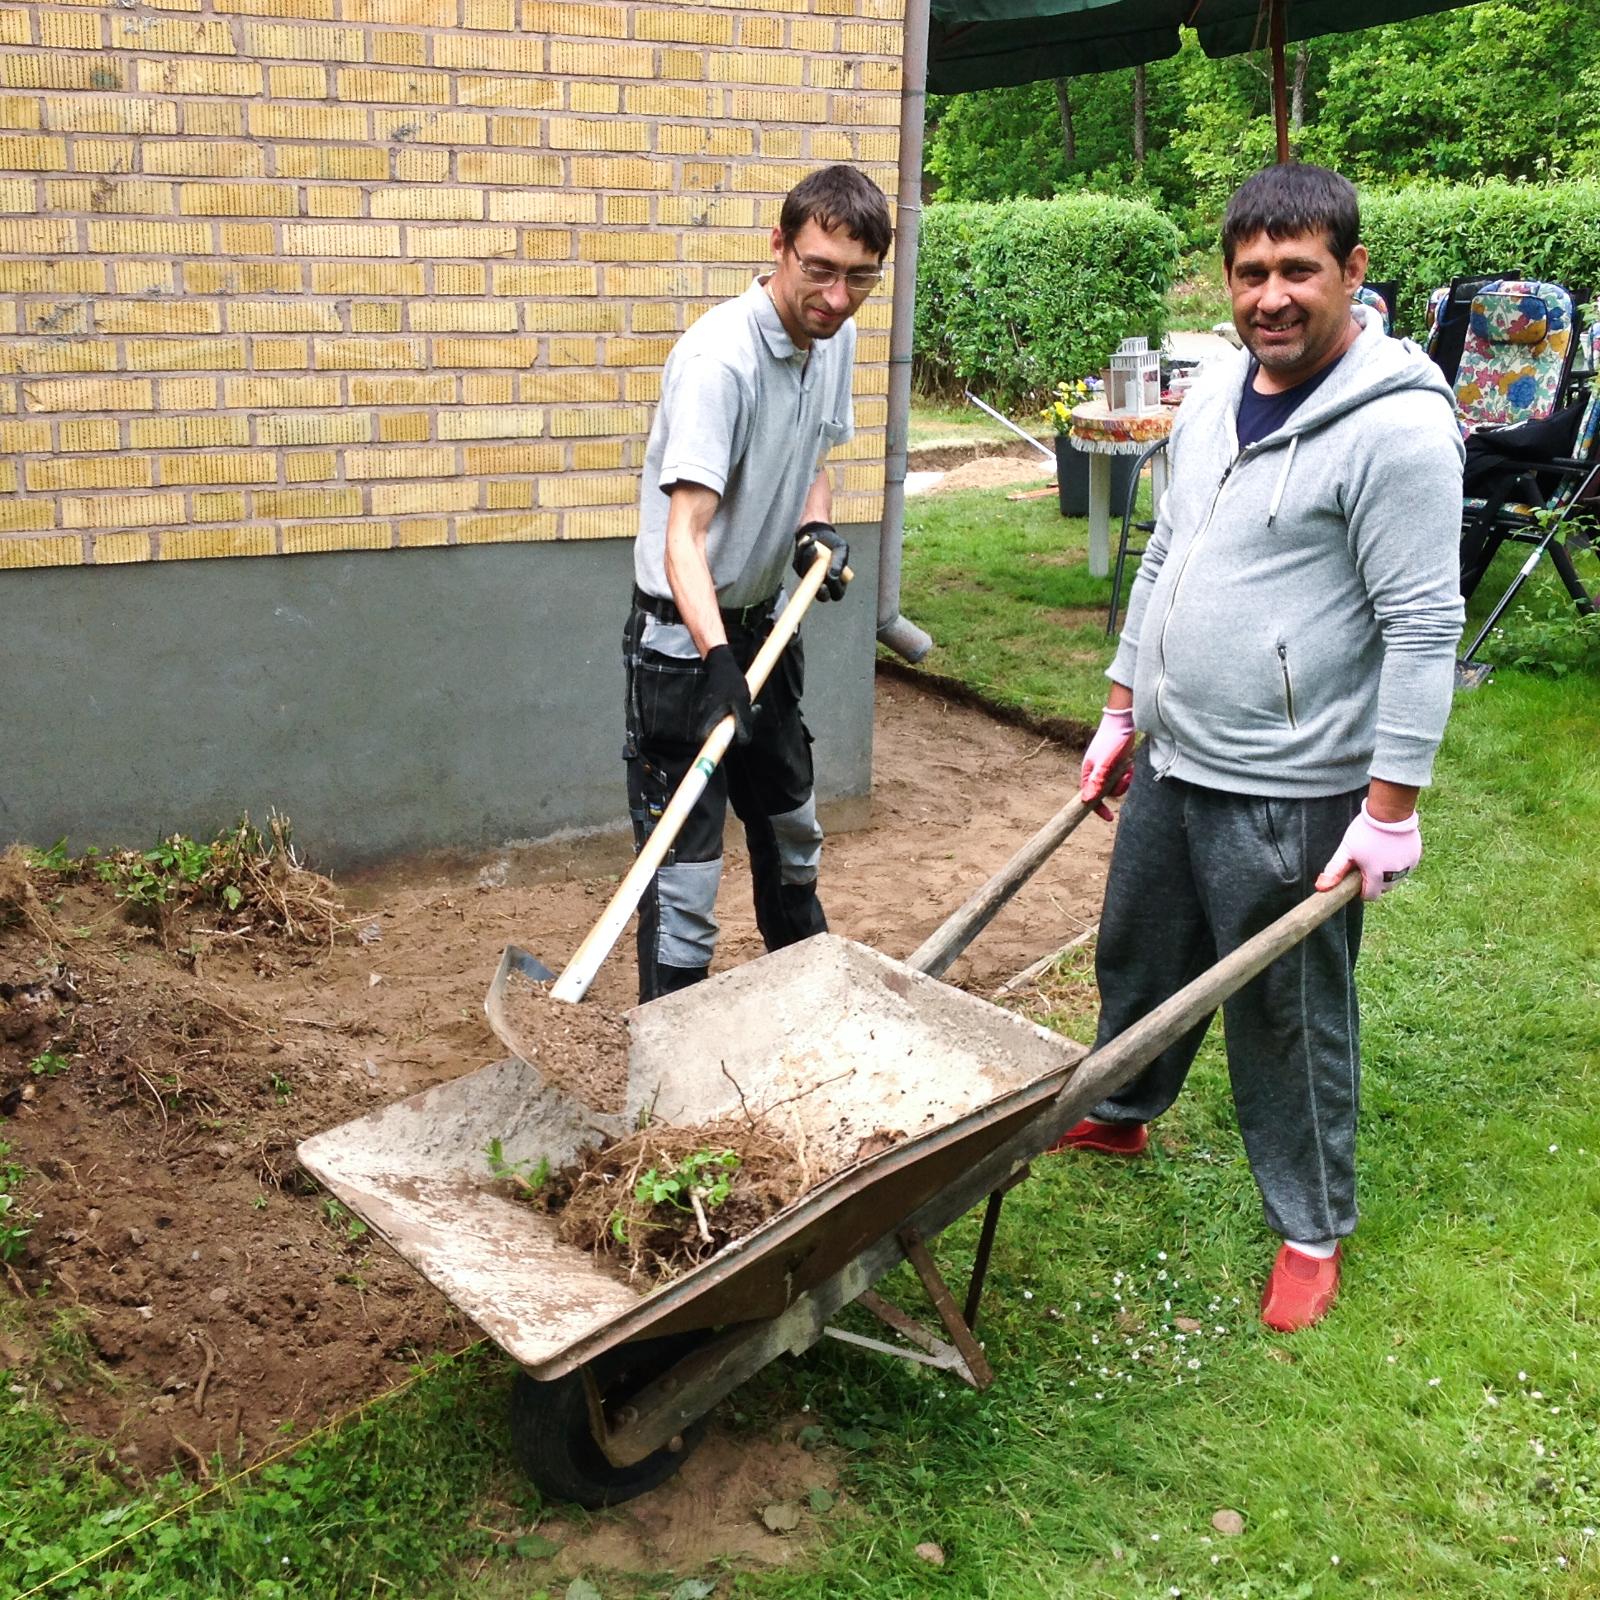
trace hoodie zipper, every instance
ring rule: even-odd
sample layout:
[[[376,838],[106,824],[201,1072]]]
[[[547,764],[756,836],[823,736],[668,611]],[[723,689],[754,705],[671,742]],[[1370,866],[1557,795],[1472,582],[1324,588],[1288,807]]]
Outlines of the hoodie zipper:
[[[1286,643],[1280,642],[1277,646],[1277,653],[1280,661],[1288,721],[1291,728],[1297,728],[1292,681],[1288,664]]]
[[[1162,691],[1167,680],[1165,642],[1170,621],[1190,562],[1196,549],[1207,533],[1212,524],[1223,489],[1246,452],[1240,451],[1228,465],[1219,481],[1205,520],[1186,552],[1174,583],[1167,611],[1163,619],[1160,638],[1161,656],[1161,668],[1155,690],[1157,717],[1165,724],[1162,708]],[[1157,778],[1165,776],[1177,759],[1178,751],[1174,739],[1171,757],[1156,771]]]

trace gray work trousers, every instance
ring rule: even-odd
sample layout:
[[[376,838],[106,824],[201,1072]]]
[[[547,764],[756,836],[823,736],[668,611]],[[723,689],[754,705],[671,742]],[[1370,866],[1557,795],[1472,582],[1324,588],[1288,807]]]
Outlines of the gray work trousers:
[[[1313,892],[1315,880],[1360,807],[1364,790],[1324,798],[1282,799],[1227,793],[1155,775],[1143,746],[1136,756],[1133,782],[1120,812],[1095,961],[1102,1004],[1095,1045],[1104,1044]],[[1354,973],[1362,928],[1359,899],[1324,923],[1226,1002],[1223,1007],[1226,1050],[1235,1108],[1269,1228],[1284,1237],[1312,1243],[1344,1237],[1357,1225],[1354,1162],[1359,1083],[1358,1009]],[[1150,1122],[1175,1101],[1211,1020],[1209,1015],[1126,1086],[1094,1108],[1096,1118],[1119,1123]]]

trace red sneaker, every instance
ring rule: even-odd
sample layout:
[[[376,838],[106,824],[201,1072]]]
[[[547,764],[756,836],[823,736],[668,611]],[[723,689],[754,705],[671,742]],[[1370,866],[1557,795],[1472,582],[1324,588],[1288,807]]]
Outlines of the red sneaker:
[[[1130,1157],[1142,1154],[1148,1146],[1148,1127],[1143,1123],[1103,1124],[1086,1118],[1072,1126],[1046,1153],[1057,1153],[1072,1149],[1090,1150],[1100,1153]]]
[[[1262,1296],[1261,1321],[1274,1331],[1293,1332],[1307,1328],[1320,1321],[1333,1304],[1339,1287],[1341,1251],[1337,1247],[1332,1258],[1321,1260],[1306,1255],[1284,1244],[1279,1251]]]

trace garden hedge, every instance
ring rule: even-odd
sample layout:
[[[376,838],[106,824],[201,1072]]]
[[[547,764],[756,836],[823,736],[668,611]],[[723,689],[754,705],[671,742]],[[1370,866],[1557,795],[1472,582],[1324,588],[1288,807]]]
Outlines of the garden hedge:
[[[1396,330],[1421,339],[1429,291],[1456,276],[1505,273],[1559,282],[1577,297],[1590,298],[1600,286],[1600,182],[1576,181],[1537,186],[1496,180],[1477,185],[1426,184],[1386,192],[1362,192],[1362,237],[1370,253],[1369,278],[1399,281]]]
[[[924,211],[920,237],[915,332],[916,384],[923,393],[952,394],[968,387],[989,403],[1009,407],[1040,403],[1058,381],[1098,373],[1123,337],[1137,333],[1159,338],[1164,326],[1163,297],[1174,276],[1181,239],[1176,225],[1152,205],[1139,201],[1086,194],[1042,200],[930,205]]]

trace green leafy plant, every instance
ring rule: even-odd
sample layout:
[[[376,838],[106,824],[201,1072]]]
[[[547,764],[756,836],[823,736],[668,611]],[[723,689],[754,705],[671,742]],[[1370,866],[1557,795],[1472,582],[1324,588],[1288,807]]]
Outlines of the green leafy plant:
[[[28,849],[25,856],[27,864],[32,870],[70,873],[77,864],[68,852],[67,840],[64,835],[46,850]]]
[[[513,1160],[506,1158],[501,1139],[495,1138],[489,1141],[484,1152],[491,1174],[497,1179],[512,1183],[523,1198],[530,1198],[540,1193],[548,1182],[551,1175],[550,1161],[542,1157],[537,1160]]]
[[[731,1191],[734,1174],[740,1165],[739,1156],[732,1150],[713,1152],[701,1150],[690,1155],[675,1169],[664,1173],[654,1167],[649,1169],[636,1181],[634,1197],[639,1203],[654,1206],[666,1204],[683,1211],[693,1211],[696,1199],[707,1209],[715,1209],[726,1201]]]
[[[21,1256],[31,1229],[29,1225],[35,1218],[21,1207],[13,1191],[27,1178],[27,1169],[8,1160],[11,1146],[0,1140],[0,1263],[9,1264]]]
[[[369,1230],[366,1224],[354,1215],[338,1200],[328,1197],[322,1203],[321,1209],[325,1223],[334,1232],[348,1242],[358,1241],[366,1236]]]
[[[49,1077],[56,1077],[67,1071],[70,1066],[70,1058],[54,1052],[47,1051],[34,1058],[29,1064],[29,1070],[34,1076]]]

